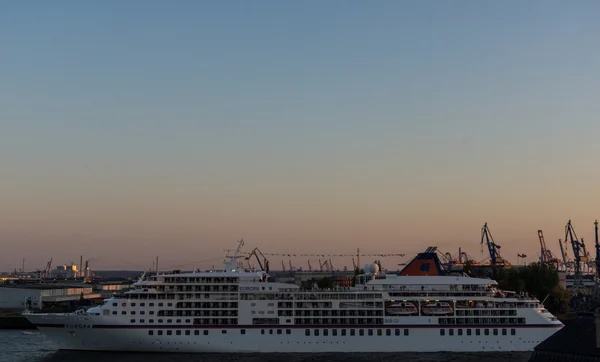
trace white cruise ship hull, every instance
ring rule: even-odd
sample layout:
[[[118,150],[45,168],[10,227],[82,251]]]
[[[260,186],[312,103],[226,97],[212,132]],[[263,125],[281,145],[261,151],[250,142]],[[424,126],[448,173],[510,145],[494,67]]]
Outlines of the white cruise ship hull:
[[[94,324],[89,316],[75,315],[52,315],[34,314],[26,316],[62,350],[202,353],[313,353],[334,352],[338,353],[367,352],[487,352],[510,351],[532,351],[535,346],[556,332],[563,325],[477,326],[466,327],[462,326],[416,325],[386,325],[369,327],[343,326],[317,326],[310,328],[310,336],[306,336],[306,326],[237,326],[205,328],[192,326],[111,326]],[[355,336],[350,335],[350,329],[355,329]],[[359,329],[364,329],[364,335],[359,335]],[[315,335],[314,330],[319,330],[319,336]],[[322,335],[327,328],[328,336]],[[341,335],[343,328],[347,335]],[[481,335],[475,335],[478,328]],[[487,328],[489,335],[483,334]],[[332,335],[335,328],[337,335]],[[513,328],[516,334],[511,334]],[[467,335],[468,328],[471,334]]]

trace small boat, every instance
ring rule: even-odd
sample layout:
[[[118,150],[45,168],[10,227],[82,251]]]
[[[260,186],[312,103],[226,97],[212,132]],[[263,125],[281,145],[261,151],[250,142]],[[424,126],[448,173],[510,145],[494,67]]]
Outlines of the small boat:
[[[428,303],[422,306],[422,313],[428,315],[443,315],[450,314],[454,311],[453,310],[449,303],[443,302],[436,302],[432,303]]]
[[[417,308],[413,303],[409,302],[396,302],[391,304],[386,307],[386,311],[388,314],[395,315],[410,315],[419,313]]]

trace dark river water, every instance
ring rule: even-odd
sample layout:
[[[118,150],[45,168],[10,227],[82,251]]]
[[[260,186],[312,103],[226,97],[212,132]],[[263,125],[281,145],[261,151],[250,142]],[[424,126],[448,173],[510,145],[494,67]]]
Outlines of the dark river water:
[[[57,351],[55,346],[38,331],[0,330],[0,362],[72,362],[76,361],[89,362],[98,362],[102,361],[113,362],[186,362],[191,361],[214,362],[310,362],[322,361],[341,362],[379,361],[392,362],[440,362],[445,361],[460,362],[464,361],[489,362],[526,362],[531,353],[422,353],[343,354],[201,354],[116,353],[102,352],[85,352]]]

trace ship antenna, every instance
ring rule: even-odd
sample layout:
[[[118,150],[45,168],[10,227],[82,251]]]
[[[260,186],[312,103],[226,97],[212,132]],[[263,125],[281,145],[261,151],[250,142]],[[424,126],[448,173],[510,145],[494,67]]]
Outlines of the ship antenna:
[[[228,271],[232,270],[237,269],[237,262],[236,260],[243,257],[240,253],[242,248],[244,244],[243,238],[239,240],[238,239],[238,244],[237,248],[233,251],[233,255],[228,254],[233,250],[223,250],[229,252],[226,256],[227,259],[230,259],[225,262],[226,270]]]

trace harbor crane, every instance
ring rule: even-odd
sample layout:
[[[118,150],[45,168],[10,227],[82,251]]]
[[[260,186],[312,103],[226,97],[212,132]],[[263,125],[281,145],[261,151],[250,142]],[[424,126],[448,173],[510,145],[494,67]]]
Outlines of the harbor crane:
[[[598,220],[595,220],[594,224],[595,226],[595,243],[596,255],[595,259],[596,273],[597,277],[600,277],[600,248],[599,239],[598,224]]]
[[[571,244],[573,250],[574,256],[574,276],[573,287],[578,288],[583,287],[583,281],[582,276],[581,263],[587,263],[589,258],[588,257],[583,239],[579,240],[572,225],[571,220],[569,220],[565,227],[565,241],[569,240]]]
[[[256,260],[257,260],[258,264],[262,271],[268,274],[269,272],[269,262],[267,258],[265,256],[258,248],[254,248],[248,255],[245,259],[248,260],[253,256],[255,256]],[[261,260],[261,256],[262,258],[262,263]]]
[[[557,269],[560,262],[560,260],[556,257],[554,256],[550,249],[547,248],[543,234],[542,230],[538,230],[538,236],[540,243],[540,248],[541,246],[540,253],[540,262],[544,264],[548,264],[555,265]]]
[[[45,269],[45,277],[46,279],[50,279],[51,277],[51,268],[53,259],[51,258],[48,262]]]
[[[500,265],[506,265],[505,260],[501,257],[499,252],[500,246],[495,243],[490,231],[488,227],[486,222],[483,227],[481,233],[481,244],[483,249],[484,241],[487,245],[490,258],[490,262],[493,267]]]

